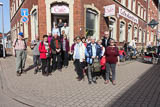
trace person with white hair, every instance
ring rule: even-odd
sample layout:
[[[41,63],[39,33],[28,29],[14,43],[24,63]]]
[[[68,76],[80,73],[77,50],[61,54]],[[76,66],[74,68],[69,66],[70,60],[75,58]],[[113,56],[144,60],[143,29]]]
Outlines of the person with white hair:
[[[96,84],[97,83],[96,80],[96,75],[95,77],[94,72],[91,68],[94,61],[96,59],[100,60],[101,56],[101,50],[102,52],[100,45],[99,45],[95,42],[96,40],[96,38],[92,36],[91,39],[91,43],[90,43],[87,45],[85,53],[87,65],[88,65],[88,81],[90,85],[92,82]]]

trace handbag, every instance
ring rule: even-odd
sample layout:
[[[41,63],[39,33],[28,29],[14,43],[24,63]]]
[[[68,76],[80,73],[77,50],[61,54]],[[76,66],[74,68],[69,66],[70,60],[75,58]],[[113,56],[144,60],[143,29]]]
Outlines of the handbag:
[[[93,71],[94,72],[100,72],[101,70],[100,60],[97,58],[95,58],[92,65]]]

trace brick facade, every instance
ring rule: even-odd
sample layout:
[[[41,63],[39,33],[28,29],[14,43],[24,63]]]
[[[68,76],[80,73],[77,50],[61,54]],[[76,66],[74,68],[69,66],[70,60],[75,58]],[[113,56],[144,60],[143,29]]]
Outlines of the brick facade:
[[[104,6],[115,4],[115,16],[112,17],[116,19],[116,38],[119,45],[123,44],[119,42],[120,30],[120,22],[122,19],[125,23],[125,39],[127,42],[128,38],[128,24],[131,24],[132,26],[132,30],[131,28],[132,34],[132,38],[134,38],[134,27],[136,26],[138,30],[137,34],[138,40],[139,38],[139,29],[140,27],[143,32],[144,30],[144,37],[147,38],[147,21],[148,17],[147,16],[148,4],[148,0],[136,0],[136,11],[134,14],[133,9],[133,5],[131,5],[131,9],[132,10],[128,9],[128,0],[126,0],[126,6],[125,6],[121,4],[121,0],[101,0],[101,2],[98,0],[73,0],[73,15],[72,20],[70,19],[69,21],[73,21],[73,33],[74,37],[78,35],[83,36],[85,36],[86,32],[85,30],[86,28],[85,24],[86,18],[85,19],[86,10],[85,12],[86,7],[84,6],[88,6],[94,10],[94,9],[99,12],[98,15],[100,22],[98,23],[99,29],[96,36],[100,37],[99,38],[103,36],[104,31],[109,30],[109,28],[107,24],[106,23],[104,16]],[[12,36],[16,36],[14,35],[19,32],[16,30],[21,28],[15,28],[15,24],[17,27],[17,23],[20,22],[21,17],[20,14],[20,8],[28,8],[30,12],[35,4],[36,5],[38,6],[38,35],[42,38],[43,35],[49,33],[47,32],[51,30],[49,29],[51,26],[49,21],[49,25],[47,21],[49,19],[46,17],[51,17],[46,15],[48,15],[47,10],[48,12],[47,7],[48,5],[46,3],[53,1],[53,4],[56,3],[55,0],[21,0],[23,1],[21,5],[19,5],[19,8],[16,13],[12,18],[11,16],[11,26]],[[134,16],[138,18],[138,24],[137,24],[130,20],[120,15],[119,14],[119,7],[123,8],[124,9],[128,12]],[[138,13],[138,2],[145,10],[146,8],[146,20],[137,15]],[[29,17],[28,28],[28,43],[30,43],[31,39],[31,17]],[[57,3],[67,3],[66,0],[57,0]],[[11,10],[13,6],[11,5],[17,0],[10,0],[10,4]],[[156,12],[157,7],[154,7],[150,6],[150,9]],[[12,33],[15,29],[16,33]],[[146,38],[145,40],[145,44],[147,42]],[[73,38],[71,39],[70,40],[71,43]],[[140,47],[142,43],[139,43]],[[154,17],[155,19],[158,17]]]

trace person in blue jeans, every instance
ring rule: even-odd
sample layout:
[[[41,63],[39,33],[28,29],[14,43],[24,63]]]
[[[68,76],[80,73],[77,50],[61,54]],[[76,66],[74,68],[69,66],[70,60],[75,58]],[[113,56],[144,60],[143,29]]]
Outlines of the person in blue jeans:
[[[85,53],[87,65],[88,65],[88,80],[90,85],[92,82],[96,84],[97,82],[96,83],[96,78],[94,74],[94,73],[91,68],[95,58],[98,58],[100,61],[101,56],[101,52],[102,52],[100,45],[99,45],[94,41],[96,40],[92,35],[91,39],[91,43],[90,43],[87,45]]]

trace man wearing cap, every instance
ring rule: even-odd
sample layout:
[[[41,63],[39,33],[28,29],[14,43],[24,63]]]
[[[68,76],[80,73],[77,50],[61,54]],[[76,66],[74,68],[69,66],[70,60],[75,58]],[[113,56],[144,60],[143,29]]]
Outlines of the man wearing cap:
[[[21,32],[20,32],[17,39],[13,42],[13,47],[15,52],[16,60],[16,68],[17,76],[20,76],[24,69],[25,65],[26,58],[27,54],[26,56],[27,53],[26,52],[27,46],[25,41],[23,37],[23,33]]]
[[[96,38],[95,40],[95,37],[92,36],[91,39],[91,43],[90,43],[87,45],[85,53],[87,65],[88,65],[88,80],[90,85],[92,82],[96,83],[96,78],[94,74],[94,73],[91,68],[93,63],[96,58],[98,58],[100,61],[101,55],[101,49],[100,45],[99,45],[96,43],[95,42]]]

